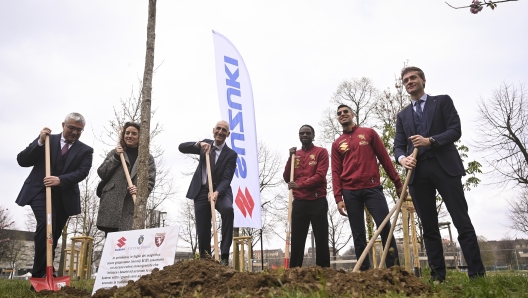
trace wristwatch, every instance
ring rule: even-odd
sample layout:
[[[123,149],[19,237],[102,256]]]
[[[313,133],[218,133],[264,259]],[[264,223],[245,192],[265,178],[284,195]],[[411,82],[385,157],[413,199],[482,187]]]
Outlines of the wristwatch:
[[[432,146],[436,145],[436,141],[433,137],[429,137],[429,142],[430,140],[431,146]]]

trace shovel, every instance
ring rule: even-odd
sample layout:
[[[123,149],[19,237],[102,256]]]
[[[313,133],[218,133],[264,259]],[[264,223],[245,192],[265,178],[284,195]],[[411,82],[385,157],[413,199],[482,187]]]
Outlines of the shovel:
[[[47,186],[46,189],[46,217],[47,221],[46,232],[47,236],[46,243],[46,257],[47,263],[46,272],[46,276],[42,278],[33,277],[29,279],[36,292],[44,290],[58,291],[65,286],[70,286],[70,280],[69,276],[55,277],[53,275],[53,250],[52,221],[52,202],[51,187]],[[45,142],[45,165],[46,177],[51,176],[50,163],[50,153],[49,136],[47,134]]]
[[[126,162],[123,153],[120,153],[120,159],[123,167],[127,182],[129,187],[133,186]],[[136,202],[136,195],[134,194],[133,193],[132,198],[135,205]]]
[[[216,230],[216,218],[215,203],[213,199],[210,199],[211,212],[212,218],[213,234],[214,238],[214,242],[215,260],[218,261],[220,260],[220,252],[218,242],[218,236]],[[206,152],[205,151],[208,180],[209,193],[211,198],[213,197],[213,189],[212,178],[210,160],[210,151]]]
[[[285,269],[289,269],[290,261],[290,251],[291,229],[292,207],[293,193],[293,189],[290,189],[289,192],[288,215],[288,219],[286,233],[286,245],[285,249],[284,266]],[[295,154],[294,152],[291,156],[291,164],[290,177],[290,181],[294,181],[294,174],[295,158]]]
[[[389,221],[391,216],[396,212],[389,234],[386,241],[386,244],[381,257],[380,265],[380,269],[385,261],[389,248],[392,237],[397,221],[400,209],[405,197],[410,178],[414,169],[409,169],[407,173],[406,179],[402,189],[402,193],[400,194],[400,198],[380,225],[378,226],[376,231],[370,240],[356,264],[352,272],[358,272],[374,243],[376,239],[382,231],[387,222]],[[415,148],[412,153],[412,157],[416,159],[418,152],[418,148]]]

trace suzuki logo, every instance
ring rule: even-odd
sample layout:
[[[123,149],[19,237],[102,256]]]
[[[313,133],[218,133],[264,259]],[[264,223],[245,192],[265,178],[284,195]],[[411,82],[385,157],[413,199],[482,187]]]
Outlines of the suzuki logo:
[[[250,193],[247,188],[246,186],[245,191],[245,195],[243,194],[239,186],[238,192],[236,196],[235,202],[239,209],[242,213],[245,218],[247,213],[249,213],[249,216],[252,217],[252,212],[254,208],[254,202]]]
[[[125,237],[121,237],[118,241],[117,247],[118,246],[120,248],[124,246],[126,241],[126,238]]]

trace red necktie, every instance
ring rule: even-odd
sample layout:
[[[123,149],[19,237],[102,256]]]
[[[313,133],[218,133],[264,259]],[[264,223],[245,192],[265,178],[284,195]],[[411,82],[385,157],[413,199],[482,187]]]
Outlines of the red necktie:
[[[66,154],[69,148],[67,147],[69,147],[69,143],[67,142],[65,142],[65,143],[61,150],[62,155]]]

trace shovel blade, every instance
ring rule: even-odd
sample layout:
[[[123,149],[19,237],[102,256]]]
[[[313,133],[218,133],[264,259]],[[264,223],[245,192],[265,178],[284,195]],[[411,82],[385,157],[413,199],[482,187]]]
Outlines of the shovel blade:
[[[49,286],[46,278],[32,278],[34,277],[30,278],[30,282],[36,292],[39,292],[43,290],[51,290]]]
[[[63,287],[68,286],[70,286],[70,280],[69,276],[55,277],[54,278],[52,274],[51,276],[47,276],[42,278],[30,278],[30,281],[36,292],[39,292],[43,290],[58,291]]]
[[[70,286],[70,278],[69,276],[53,277],[52,275],[51,280],[52,281],[48,281],[53,287],[53,291],[59,291],[62,287],[69,286]]]

